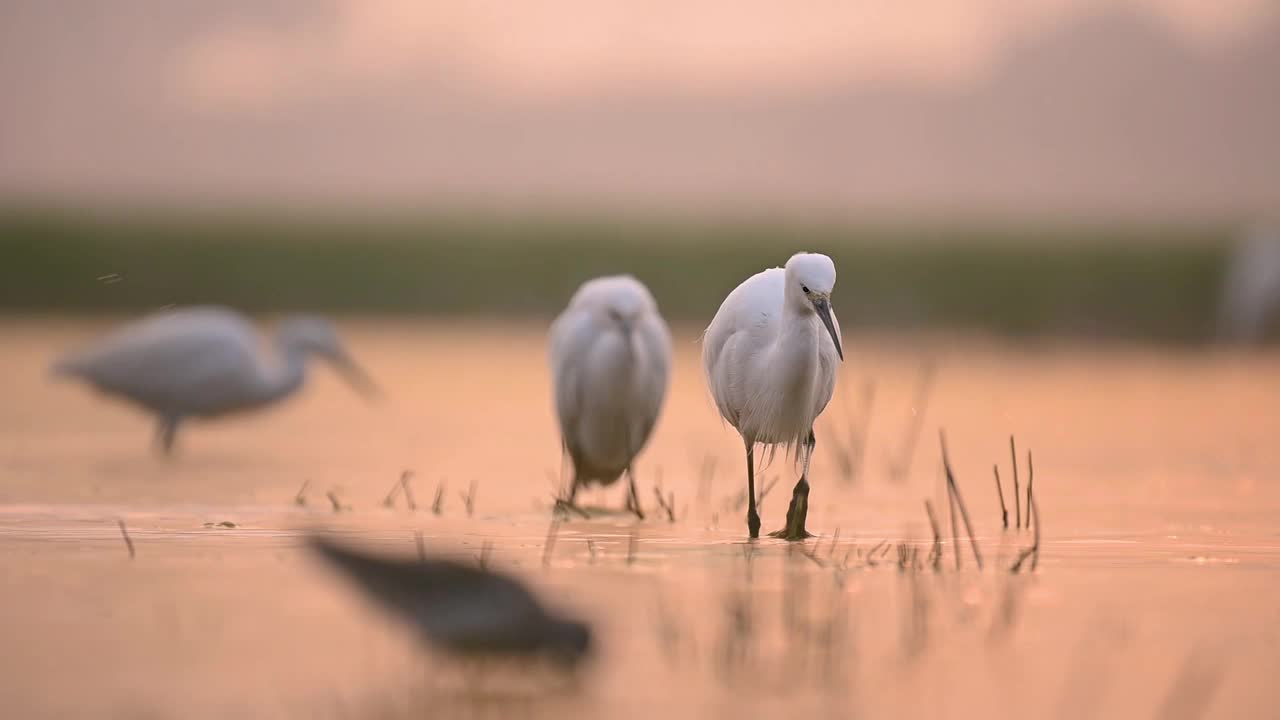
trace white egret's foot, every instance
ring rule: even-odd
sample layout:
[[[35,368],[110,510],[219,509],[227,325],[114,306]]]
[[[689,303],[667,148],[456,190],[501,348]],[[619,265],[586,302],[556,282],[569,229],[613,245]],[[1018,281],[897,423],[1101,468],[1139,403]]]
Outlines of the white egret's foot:
[[[157,426],[156,441],[159,452],[166,457],[170,457],[173,455],[174,447],[178,425],[178,420],[167,418],[162,418]]]
[[[815,537],[817,537],[804,528],[800,527],[797,534],[792,534],[790,530],[786,528],[780,529],[769,533],[770,537],[792,541],[799,541]]]
[[[747,523],[750,539],[756,539],[759,537],[761,522],[757,512],[756,512],[754,508],[750,508],[747,517]]]
[[[578,515],[584,519],[592,519],[589,512],[572,501],[561,498],[557,498],[554,506],[553,513],[566,517],[573,514]]]
[[[789,506],[787,514],[786,525],[783,529],[770,533],[771,537],[779,538],[791,541],[803,540],[814,536],[806,530],[809,488],[809,484],[803,475],[793,490],[793,497]]]

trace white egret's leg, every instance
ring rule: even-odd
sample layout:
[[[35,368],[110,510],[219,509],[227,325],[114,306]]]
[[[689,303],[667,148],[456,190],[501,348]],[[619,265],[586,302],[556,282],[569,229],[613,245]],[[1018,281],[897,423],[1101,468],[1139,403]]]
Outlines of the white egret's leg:
[[[806,444],[806,448],[802,472],[802,478],[807,479],[807,475],[809,471],[812,455],[816,446],[816,437],[811,429]]]
[[[578,489],[578,485],[575,481],[570,487],[568,498],[556,498],[553,510],[554,513],[566,515],[571,514],[576,514],[580,516],[584,519],[590,519],[591,515],[584,509],[578,506],[575,501],[576,493]]]
[[[580,515],[585,519],[589,519],[590,515],[584,510],[578,507],[575,502],[576,494],[580,485],[577,473],[576,463],[575,461],[574,475],[569,484],[567,498],[561,497],[556,498],[553,512],[566,514],[573,513]],[[561,475],[563,478],[563,463],[564,457],[562,454],[562,468]]]
[[[171,455],[172,453],[179,421],[177,418],[167,417],[163,417],[158,421],[156,439],[159,445],[161,452],[166,455]]]
[[[757,510],[754,477],[754,462],[753,443],[745,440],[746,448],[747,474],[748,486],[748,503],[747,522],[750,539],[759,538],[760,520]]]
[[[562,441],[562,446],[561,463],[558,476],[560,486],[556,490],[557,494],[563,491],[564,484],[566,480],[566,472],[567,462],[570,458],[568,448]],[[569,487],[570,498],[576,490],[576,476]]]
[[[813,537],[806,529],[809,489],[807,476],[812,455],[816,445],[816,438],[811,429],[805,445],[802,475],[793,490],[793,496],[787,512],[786,525],[784,529],[770,534],[773,536],[789,540],[800,540]]]

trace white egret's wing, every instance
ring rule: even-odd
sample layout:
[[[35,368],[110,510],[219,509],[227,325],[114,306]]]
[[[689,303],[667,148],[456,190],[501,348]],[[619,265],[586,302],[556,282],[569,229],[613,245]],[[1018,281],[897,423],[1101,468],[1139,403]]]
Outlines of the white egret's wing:
[[[588,357],[590,346],[596,335],[593,314],[588,310],[571,306],[562,313],[553,324],[550,334],[550,355],[555,405],[564,446],[571,448],[575,447],[576,428],[582,414],[581,380],[582,370],[580,366],[582,359]]]
[[[764,347],[766,343],[749,341],[751,337],[763,336],[775,331],[783,306],[785,271],[781,268],[772,268],[756,274],[741,283],[725,299],[704,335],[703,344],[703,365],[713,397],[722,416],[736,426],[739,413],[743,410],[748,396],[746,374],[751,358],[747,349]]]
[[[669,330],[659,313],[647,313],[642,317],[634,331],[635,341],[641,354],[641,373],[637,380],[637,396],[635,446],[637,452],[645,444],[660,414],[669,382],[671,359],[671,339]]]

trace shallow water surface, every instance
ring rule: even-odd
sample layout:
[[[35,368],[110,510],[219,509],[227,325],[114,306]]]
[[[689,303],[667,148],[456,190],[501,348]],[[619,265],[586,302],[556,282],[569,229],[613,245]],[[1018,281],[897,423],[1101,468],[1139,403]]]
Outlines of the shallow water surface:
[[[1280,356],[1052,346],[1027,350],[949,338],[849,338],[849,354],[835,399],[817,429],[810,528],[820,536],[803,544],[744,541],[743,462],[738,438],[717,420],[699,376],[695,333],[677,333],[677,361],[667,409],[637,469],[648,520],[610,513],[560,524],[548,551],[550,506],[561,472],[540,328],[373,322],[344,323],[349,345],[387,392],[382,402],[367,406],[320,367],[301,396],[272,411],[184,428],[174,459],[151,453],[151,425],[134,410],[46,376],[48,360],[102,330],[101,324],[10,319],[0,324],[6,350],[0,361],[0,575],[6,603],[0,618],[0,704],[11,717],[598,717],[743,718],[802,712],[811,717],[1273,717],[1280,695],[1280,442]],[[498,668],[479,676],[424,653],[404,627],[384,618],[304,553],[301,534],[320,527],[387,553],[414,554],[417,535],[431,551],[488,561],[530,580],[550,603],[590,618],[597,627],[598,657],[574,682]],[[1034,532],[1003,528],[991,467],[998,462],[1012,521],[1010,433],[1019,442],[1021,491],[1026,493],[1026,449],[1032,450],[1043,543],[1036,571],[1008,572]],[[936,439],[943,426],[985,565],[979,572],[964,537],[957,571]],[[762,473],[764,530],[780,528],[796,470],[780,455]],[[852,479],[841,468],[870,406],[866,451]],[[936,569],[924,500],[936,507],[946,536]],[[406,469],[416,509],[382,501]],[[621,506],[621,486],[586,494],[592,505]],[[116,521],[124,520],[137,555],[130,559]],[[673,522],[654,500],[656,486],[671,500]]]

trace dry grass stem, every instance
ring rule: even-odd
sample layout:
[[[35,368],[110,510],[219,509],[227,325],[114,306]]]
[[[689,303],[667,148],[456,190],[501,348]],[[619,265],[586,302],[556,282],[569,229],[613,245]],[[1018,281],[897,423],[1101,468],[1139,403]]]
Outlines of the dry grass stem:
[[[1021,552],[1010,570],[1013,573],[1019,573],[1024,562],[1029,558],[1031,559],[1031,570],[1035,571],[1038,566],[1038,560],[1040,552],[1041,533],[1040,520],[1040,515],[1036,506],[1034,496],[1030,499],[1033,504],[1029,509],[1029,514],[1034,518],[1033,529],[1033,544]]]
[[[416,510],[417,506],[410,482],[414,475],[409,469],[402,472],[399,480],[399,484],[405,497],[407,506],[411,510]]]
[[[1033,463],[1032,453],[1028,448],[1027,455],[1028,470],[1027,493],[1027,502],[1028,514],[1027,525],[1030,526],[1032,521],[1033,507],[1034,466]]]
[[[306,506],[307,502],[306,495],[306,491],[309,486],[311,480],[307,479],[303,483],[295,495],[294,500],[295,505],[300,506]]]
[[[460,497],[463,501],[467,517],[472,517],[474,513],[476,496],[478,485],[478,481],[473,479],[469,487],[468,492],[464,494],[460,494]]]
[[[331,490],[326,493],[327,498],[331,504],[332,511],[336,513],[351,509],[347,506],[344,506],[341,502],[335,491]]]
[[[560,522],[559,517],[553,517],[549,526],[545,542],[544,543],[544,549],[542,557],[542,564],[544,568],[549,567],[558,533]]]
[[[119,518],[117,522],[122,538],[126,546],[130,559],[134,559],[136,554],[134,545],[124,520]]]
[[[998,469],[998,465],[993,465],[993,469],[1001,510],[1002,527],[1007,530],[1009,526],[1008,522],[1009,516],[1004,498],[1001,481]]]
[[[431,509],[433,514],[438,516],[442,514],[444,501],[446,490],[446,482],[442,479],[437,486]]]
[[[1013,474],[1015,505],[1015,528],[1020,529],[1023,527],[1022,520],[1021,499],[1015,439],[1011,433],[1010,438],[1010,445],[1011,459],[1013,467]]]
[[[935,572],[941,570],[942,544],[939,525],[931,501],[926,499],[924,502],[933,535],[933,542],[929,560]]]
[[[965,505],[949,461],[944,433],[940,430],[939,436],[944,467],[947,479],[948,486],[960,511],[976,564],[980,570],[984,567],[980,551],[967,509]],[[957,547],[957,556],[959,551]]]

